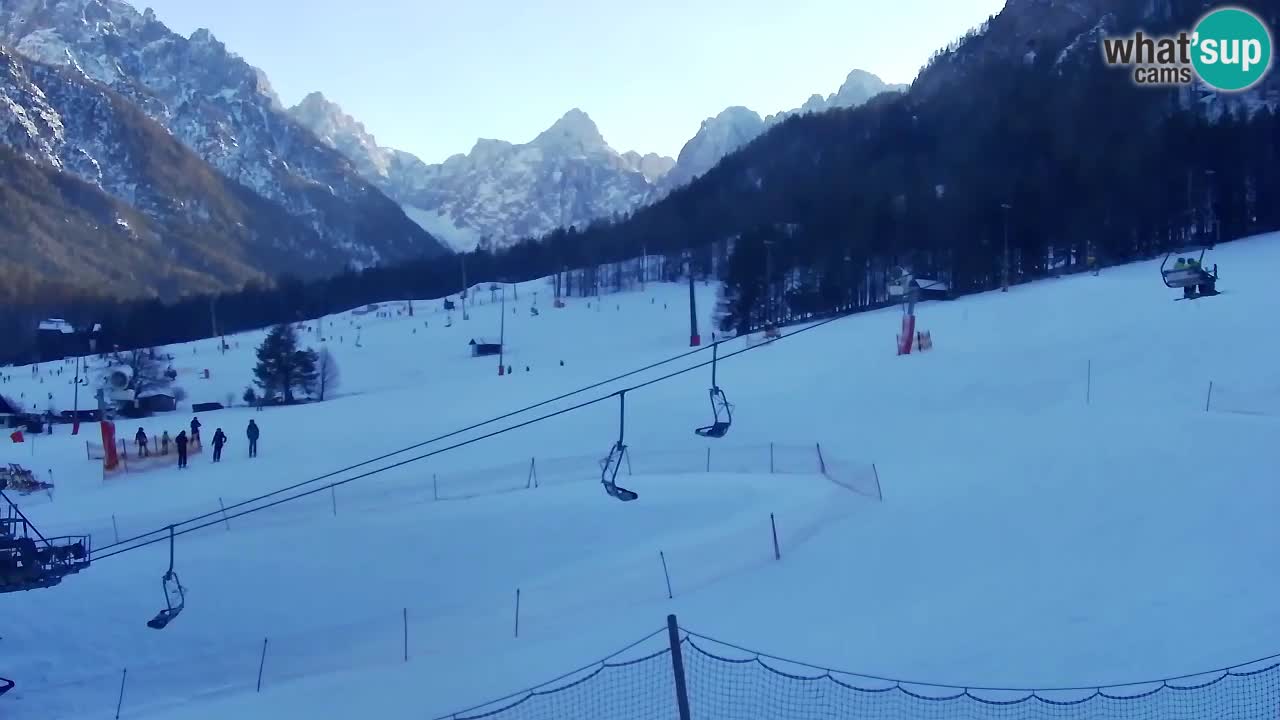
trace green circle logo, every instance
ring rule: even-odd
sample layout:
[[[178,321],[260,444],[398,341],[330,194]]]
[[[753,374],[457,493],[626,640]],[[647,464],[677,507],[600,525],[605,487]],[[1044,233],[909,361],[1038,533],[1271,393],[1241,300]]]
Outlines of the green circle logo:
[[[1203,17],[1194,29],[1192,63],[1200,77],[1205,83],[1221,91],[1241,91],[1250,88],[1264,76],[1270,67],[1272,54],[1272,38],[1269,30],[1259,18],[1248,10],[1233,7],[1214,10]]]

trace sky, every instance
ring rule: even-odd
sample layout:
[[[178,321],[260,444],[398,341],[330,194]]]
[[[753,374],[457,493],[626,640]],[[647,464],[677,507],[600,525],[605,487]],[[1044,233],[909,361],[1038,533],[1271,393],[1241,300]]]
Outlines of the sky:
[[[1000,10],[1003,0],[579,0],[160,0],[134,0],[137,8],[152,7],[160,20],[182,36],[206,27],[231,50],[264,71],[287,106],[318,90],[364,124],[381,145],[399,148],[432,163],[470,150],[479,137],[526,143],[575,106],[591,116],[612,148],[676,156],[704,120],[733,105],[744,105],[764,115],[797,107],[813,94],[831,95],[855,67],[875,73],[887,82],[910,82],[929,56]]]

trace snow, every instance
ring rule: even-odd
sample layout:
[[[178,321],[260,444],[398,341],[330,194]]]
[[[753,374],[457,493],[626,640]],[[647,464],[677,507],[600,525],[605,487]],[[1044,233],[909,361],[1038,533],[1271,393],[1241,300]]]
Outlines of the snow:
[[[481,237],[479,232],[471,228],[460,227],[456,224],[441,210],[427,210],[410,205],[403,205],[402,209],[407,217],[450,248],[455,252],[469,252],[474,250],[479,244]]]
[[[1159,282],[1158,260],[918,307],[918,329],[932,332],[933,351],[896,358],[897,309],[855,315],[724,360],[717,377],[734,405],[734,427],[723,441],[703,441],[691,429],[709,421],[706,368],[628,393],[626,431],[633,458],[659,470],[625,480],[641,499],[624,505],[605,496],[591,472],[617,435],[617,401],[601,402],[277,507],[178,538],[176,567],[189,591],[186,611],[163,633],[143,626],[162,603],[159,580],[169,560],[164,543],[103,560],[54,589],[3,596],[2,673],[20,684],[0,702],[6,720],[110,717],[127,667],[122,719],[431,718],[486,702],[588,664],[660,628],[670,611],[689,629],[813,665],[947,684],[1037,687],[1105,684],[1198,672],[1273,654],[1280,645],[1274,456],[1280,409],[1270,297],[1280,235],[1219,245],[1222,296],[1184,303]],[[240,406],[201,416],[206,436],[221,426],[232,439],[220,466],[197,454],[188,470],[165,469],[103,481],[99,470],[65,426],[26,445],[0,445],[0,460],[54,473],[55,493],[25,498],[26,511],[47,534],[92,530],[96,546],[165,524],[360,462],[688,350],[687,288],[675,283],[551,308],[549,285],[536,281],[507,298],[505,329],[511,375],[498,377],[495,358],[470,358],[468,339],[497,334],[499,307],[483,283],[465,323],[456,311],[448,328],[440,302],[381,303],[377,313],[306,322],[305,343],[325,337],[343,372],[339,395],[327,402],[257,411]],[[225,356],[209,341],[169,349],[191,402],[239,398],[250,377],[257,331],[234,336]],[[637,384],[705,360],[703,353],[335,477],[345,479]],[[875,462],[885,495],[881,504],[802,469],[805,449],[818,443],[835,464],[856,469]],[[53,366],[5,369],[4,394],[69,406],[73,387]],[[176,432],[190,420],[185,412],[118,424],[118,434]],[[708,446],[751,472],[707,472],[695,465]],[[770,443],[785,449],[796,474],[769,474],[760,453]],[[262,427],[261,457],[244,458],[244,426],[251,417]],[[698,285],[701,331],[707,336],[716,287]],[[783,560],[773,559],[769,514],[777,518]],[[540,488],[523,490],[533,457],[538,458]],[[254,692],[264,637],[268,639],[262,693]],[[513,632],[515,589],[522,591],[519,638]],[[675,598],[668,599],[658,552],[668,564]],[[401,654],[406,613],[411,659]]]

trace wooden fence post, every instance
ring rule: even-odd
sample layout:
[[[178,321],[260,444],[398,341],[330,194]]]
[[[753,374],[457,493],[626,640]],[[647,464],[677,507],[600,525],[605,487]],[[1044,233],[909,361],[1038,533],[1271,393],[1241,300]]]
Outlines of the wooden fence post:
[[[660,557],[662,564],[668,592],[669,599],[673,599],[673,593],[671,584],[667,565],[665,561],[665,555],[663,551],[660,551]]]
[[[677,698],[678,716],[679,720],[690,720],[690,712],[686,681],[678,623],[675,615],[668,615],[668,635],[671,654],[675,689]]]
[[[268,639],[264,637],[257,682],[257,688],[256,692],[260,693],[262,685],[263,674],[265,663],[265,658],[267,649]]]
[[[127,667],[123,669],[123,670],[119,693],[117,707],[115,715],[116,720],[119,720],[121,712],[126,679],[127,679]]]
[[[773,545],[775,553],[775,560],[780,560],[780,550],[777,536],[775,516],[771,512],[770,517],[772,532]]]

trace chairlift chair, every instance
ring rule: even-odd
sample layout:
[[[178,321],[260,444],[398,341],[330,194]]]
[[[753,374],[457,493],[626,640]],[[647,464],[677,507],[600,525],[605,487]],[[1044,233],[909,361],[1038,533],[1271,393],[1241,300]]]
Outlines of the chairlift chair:
[[[78,573],[90,564],[90,537],[78,536],[47,538],[41,534],[11,500],[0,489],[0,594],[52,587],[59,584],[66,575]]]
[[[1170,268],[1169,263],[1174,256],[1187,252],[1186,250],[1172,250],[1166,254],[1161,266],[1162,281],[1169,289],[1183,289],[1183,299],[1192,299],[1217,295],[1216,283],[1218,279],[1218,271],[1215,263],[1211,271],[1203,267],[1203,258],[1208,246],[1200,246],[1198,259],[1190,261],[1185,257],[1179,257],[1175,265]]]
[[[185,589],[182,585],[174,569],[174,526],[169,526],[170,539],[170,563],[167,571],[162,578],[162,586],[164,591],[167,607],[156,614],[152,619],[147,622],[148,627],[159,630],[164,628],[181,613],[185,606]]]
[[[716,374],[718,362],[718,349],[719,341],[713,345],[712,380],[712,386],[709,391],[709,396],[713,412],[713,423],[707,426],[696,428],[695,433],[700,436],[711,438],[723,438],[732,425],[732,408],[724,392],[718,385],[716,379]]]
[[[601,461],[602,470],[601,479],[607,493],[611,496],[624,502],[628,502],[638,498],[638,494],[631,490],[618,486],[616,480],[621,465],[626,455],[627,447],[624,442],[625,416],[625,390],[619,393],[620,403],[620,413],[619,436],[617,441],[611,449],[608,456]]]

